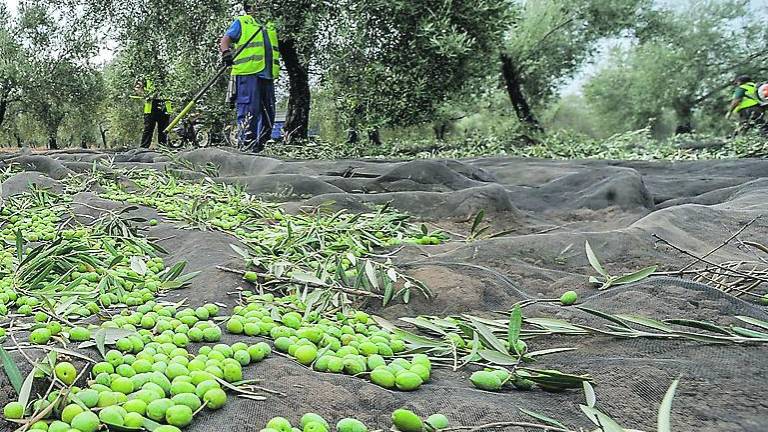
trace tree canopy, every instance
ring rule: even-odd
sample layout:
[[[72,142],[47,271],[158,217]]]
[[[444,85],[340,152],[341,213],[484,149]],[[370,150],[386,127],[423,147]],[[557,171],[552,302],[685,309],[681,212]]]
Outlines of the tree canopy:
[[[767,72],[761,57],[768,44],[767,30],[747,0],[705,1],[665,9],[651,0],[515,0],[462,2],[426,1],[341,0],[332,2],[308,0],[268,0],[264,4],[279,29],[283,75],[278,88],[280,108],[287,113],[286,143],[306,139],[311,125],[323,120],[323,136],[357,141],[362,135],[378,141],[382,131],[395,135],[408,130],[426,130],[443,140],[453,124],[495,124],[490,130],[515,129],[546,130],[551,113],[565,95],[562,89],[589,65],[595,70],[582,89],[589,107],[581,113],[609,133],[634,129],[672,117],[679,131],[698,129],[721,130],[725,88],[735,73],[762,75]],[[129,98],[136,77],[149,77],[179,107],[219,68],[218,39],[242,9],[240,2],[231,0],[194,0],[176,3],[160,0],[50,0],[21,0],[15,14],[0,4],[0,133],[8,143],[35,142],[55,147],[62,138],[66,145],[134,146],[141,128],[140,104]],[[198,107],[212,123],[222,126],[234,118],[225,101],[226,80],[220,80]],[[596,57],[610,40],[622,42],[604,57]],[[578,115],[570,97],[569,117]]]
[[[21,3],[17,16],[11,16],[6,7],[0,8],[0,15],[5,17],[0,39],[3,58],[0,68],[0,126],[6,121],[10,112],[16,123],[36,124],[38,133],[44,136],[49,147],[57,149],[60,129],[66,120],[72,120],[73,125],[87,135],[90,121],[80,122],[75,120],[79,117],[81,121],[94,111],[101,96],[101,76],[90,60],[97,52],[97,41],[91,28],[86,24],[82,15],[76,13],[64,14],[44,1],[28,0]]]
[[[712,122],[725,113],[724,90],[737,75],[750,75],[758,77],[768,71],[764,61],[764,55],[767,45],[765,26],[759,21],[750,18],[748,3],[742,0],[719,1],[712,0],[691,5],[681,10],[656,11],[652,34],[641,34],[635,45],[614,50],[606,66],[587,83],[585,93],[589,102],[611,130],[618,131],[645,126],[650,121],[655,122],[663,117],[666,109],[674,114],[677,129],[683,131],[692,129],[694,114],[698,112]]]

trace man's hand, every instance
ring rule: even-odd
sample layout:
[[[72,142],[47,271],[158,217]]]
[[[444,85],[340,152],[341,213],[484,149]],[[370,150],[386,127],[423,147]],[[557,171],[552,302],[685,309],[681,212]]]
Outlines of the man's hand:
[[[233,66],[234,61],[234,57],[231,49],[225,51],[221,53],[221,60],[223,65],[228,67]]]
[[[725,117],[728,121],[730,119],[732,115],[732,111],[730,110],[726,113]]]

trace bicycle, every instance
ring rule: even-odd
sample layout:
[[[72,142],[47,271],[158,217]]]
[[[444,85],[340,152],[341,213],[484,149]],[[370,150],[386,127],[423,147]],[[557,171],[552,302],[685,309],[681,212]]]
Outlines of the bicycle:
[[[182,120],[177,127],[172,130],[173,138],[169,139],[169,148],[178,149],[190,147],[197,148],[204,148],[216,145],[235,147],[237,146],[237,131],[236,127],[229,125],[221,128],[219,124],[205,120],[201,114],[194,114]],[[216,129],[220,129],[217,133]]]

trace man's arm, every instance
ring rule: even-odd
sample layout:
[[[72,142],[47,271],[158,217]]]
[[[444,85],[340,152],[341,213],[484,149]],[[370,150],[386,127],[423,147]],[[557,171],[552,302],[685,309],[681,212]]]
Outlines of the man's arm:
[[[219,47],[221,53],[225,52],[231,49],[233,42],[232,38],[229,35],[225,34],[220,40]]]
[[[726,118],[730,118],[734,111],[740,104],[743,98],[740,97],[738,98],[733,99],[729,106],[726,116]]]
[[[746,95],[746,93],[744,89],[740,87],[737,87],[733,95],[732,99],[727,115],[728,118],[741,103],[743,99]]]
[[[222,59],[222,63],[226,66],[233,66],[234,58],[231,46],[239,40],[241,33],[241,28],[239,20],[235,20],[230,27],[220,40],[219,47]]]
[[[224,53],[232,49],[232,45],[238,41],[240,37],[242,32],[241,27],[239,20],[235,20],[221,38],[219,45],[220,52]]]

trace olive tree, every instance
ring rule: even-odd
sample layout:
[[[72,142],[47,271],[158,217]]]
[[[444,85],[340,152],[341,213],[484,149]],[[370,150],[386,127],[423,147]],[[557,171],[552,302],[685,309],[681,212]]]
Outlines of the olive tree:
[[[409,126],[431,121],[442,104],[449,98],[462,90],[471,79],[484,73],[502,34],[509,24],[514,9],[514,2],[482,0],[473,2],[446,2],[434,0],[415,2],[394,2],[375,0],[344,0],[319,49],[323,56],[323,83],[333,94],[341,121],[349,127],[351,141],[357,140],[359,131],[367,131],[374,141],[378,140],[377,132],[381,127]]]
[[[0,7],[0,127],[4,122],[11,104],[20,101],[21,87],[24,77],[27,73],[28,64],[26,55],[20,41],[20,27],[17,19],[10,14],[7,6],[4,2]]]
[[[558,96],[556,90],[586,62],[590,60],[598,47],[598,42],[607,37],[628,33],[637,29],[641,31],[647,26],[650,0],[539,0],[523,2],[519,17],[505,35],[500,55],[501,76],[513,108],[520,121],[536,130],[542,130],[535,111]]]
[[[587,99],[594,109],[605,119],[607,127],[614,131],[621,131],[645,126],[651,119],[660,120],[665,110],[674,113],[678,133],[693,130],[693,118],[697,112],[714,124],[725,112],[725,104],[729,93],[725,90],[736,75],[760,75],[768,70],[763,60],[766,43],[766,32],[760,20],[749,13],[748,2],[740,0],[722,1],[711,0],[681,9],[657,11],[654,27],[639,37],[634,45],[614,51],[607,64],[584,86]]]
[[[6,102],[15,100],[20,102],[17,107],[18,113],[33,120],[39,124],[50,148],[58,148],[58,132],[66,117],[74,113],[84,113],[100,96],[98,89],[99,78],[98,72],[90,60],[96,53],[96,42],[92,28],[83,22],[83,17],[75,10],[60,10],[54,5],[42,0],[27,0],[20,3],[18,17],[12,17],[15,29],[6,45],[16,52],[15,68],[8,75],[5,68],[2,75],[13,77],[4,81],[12,84],[13,99],[6,98]]]

